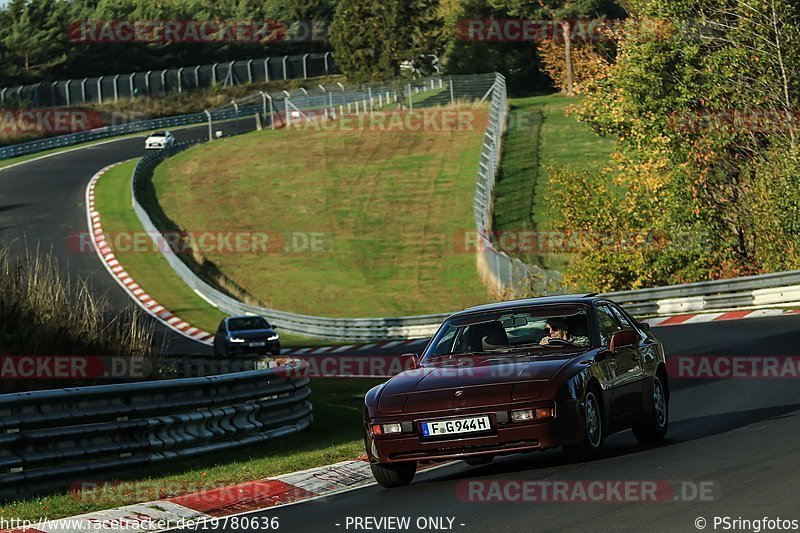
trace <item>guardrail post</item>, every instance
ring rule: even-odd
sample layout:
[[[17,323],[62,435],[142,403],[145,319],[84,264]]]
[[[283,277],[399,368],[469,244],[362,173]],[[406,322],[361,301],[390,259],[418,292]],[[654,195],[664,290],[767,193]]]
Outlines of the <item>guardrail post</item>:
[[[238,119],[239,115],[239,107],[236,101],[232,99],[231,103],[234,107],[236,116]]]
[[[104,78],[102,75],[101,77],[99,77],[97,81],[98,99],[98,103],[101,104],[103,103],[102,90],[102,82]]]

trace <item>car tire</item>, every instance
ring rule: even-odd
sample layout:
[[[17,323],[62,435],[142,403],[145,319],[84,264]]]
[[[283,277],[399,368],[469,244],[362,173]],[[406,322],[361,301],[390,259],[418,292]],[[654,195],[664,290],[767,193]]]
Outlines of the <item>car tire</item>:
[[[370,466],[374,477],[378,484],[385,488],[394,488],[409,485],[414,479],[417,465],[416,460],[412,462],[392,463],[385,464],[379,463],[371,463]]]
[[[469,466],[478,466],[487,465],[491,463],[494,459],[494,455],[483,455],[479,456],[466,457],[462,460]]]
[[[591,388],[587,393],[583,403],[584,439],[580,444],[563,445],[563,450],[568,456],[576,458],[582,458],[589,457],[599,452],[603,446],[605,435],[605,430],[602,412],[602,405],[599,394],[595,388]]]
[[[655,376],[653,386],[653,399],[652,413],[647,422],[632,428],[635,438],[641,443],[651,443],[663,440],[667,433],[669,424],[669,414],[668,401],[664,387],[660,376]]]

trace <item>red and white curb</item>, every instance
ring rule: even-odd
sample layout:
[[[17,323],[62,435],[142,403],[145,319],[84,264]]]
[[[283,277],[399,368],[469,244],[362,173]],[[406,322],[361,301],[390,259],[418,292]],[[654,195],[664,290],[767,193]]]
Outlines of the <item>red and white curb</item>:
[[[660,327],[692,324],[736,320],[760,318],[800,314],[800,310],[768,308],[764,309],[737,310],[722,312],[685,314],[666,317],[659,317],[649,318],[643,321],[654,327]]]
[[[208,345],[212,345],[213,335],[203,330],[192,326],[162,306],[139,286],[119,262],[109,244],[102,226],[101,216],[95,206],[95,189],[97,182],[103,174],[121,163],[115,163],[102,169],[91,178],[86,190],[87,222],[93,245],[99,259],[109,273],[128,294],[143,310],[174,331],[191,339]]]
[[[347,461],[274,477],[151,502],[143,503],[66,518],[30,524],[29,526],[3,531],[17,533],[63,533],[93,531],[109,532],[138,531],[160,531],[191,526],[204,529],[203,522],[210,521],[211,529],[215,529],[213,519],[235,516],[259,510],[310,501],[375,485],[368,461],[361,459]],[[418,471],[440,468],[451,463],[422,466]]]

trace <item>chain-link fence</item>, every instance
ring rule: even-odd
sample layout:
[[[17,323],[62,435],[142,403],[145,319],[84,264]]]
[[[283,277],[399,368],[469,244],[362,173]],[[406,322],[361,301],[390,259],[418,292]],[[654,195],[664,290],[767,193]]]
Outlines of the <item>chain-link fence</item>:
[[[277,80],[312,78],[337,72],[331,53],[321,53],[254,59],[168,69],[50,82],[42,82],[30,85],[0,88],[0,107],[11,107],[25,105],[38,108],[100,103],[139,96],[158,95],[210,87],[215,85],[228,86],[257,82],[266,82]]]
[[[492,229],[494,193],[502,150],[502,140],[506,129],[508,108],[506,82],[502,75],[496,74],[491,90],[489,122],[484,138],[478,172],[474,204],[474,217],[479,236],[478,267],[482,280],[497,297],[522,297],[561,293],[565,292],[562,276],[559,272],[527,264],[502,252],[497,245]]]

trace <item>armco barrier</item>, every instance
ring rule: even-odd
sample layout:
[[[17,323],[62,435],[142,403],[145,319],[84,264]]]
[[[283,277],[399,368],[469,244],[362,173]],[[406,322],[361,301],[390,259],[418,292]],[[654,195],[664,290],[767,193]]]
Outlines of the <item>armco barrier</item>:
[[[0,395],[0,499],[9,500],[65,486],[77,480],[87,480],[192,456],[260,443],[306,429],[313,420],[308,377],[300,377],[308,365],[303,361],[293,361],[288,366],[218,376],[87,387]]]
[[[233,315],[262,315],[278,325],[282,331],[340,341],[362,341],[421,338],[431,336],[450,313],[390,318],[335,318],[310,316],[268,309],[243,303],[213,287],[198,276],[157,237],[160,233],[136,198],[136,179],[142,179],[162,159],[189,147],[193,143],[184,143],[167,150],[145,156],[136,167],[132,180],[134,209],[146,232],[152,236],[168,262],[188,286],[224,312]],[[784,305],[794,303],[800,304],[800,270],[733,279],[603,294],[621,304],[632,314],[641,317],[757,306]]]

